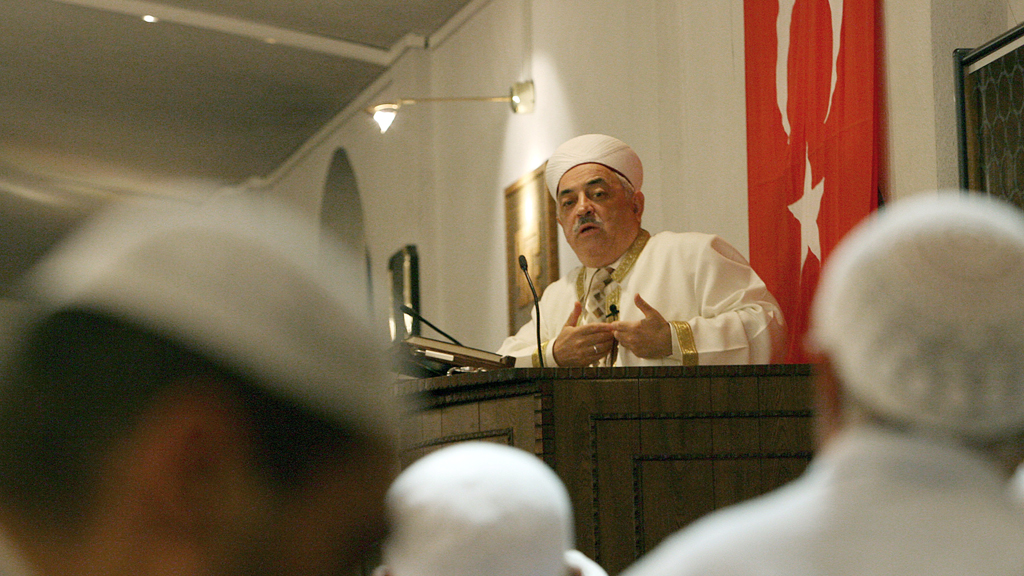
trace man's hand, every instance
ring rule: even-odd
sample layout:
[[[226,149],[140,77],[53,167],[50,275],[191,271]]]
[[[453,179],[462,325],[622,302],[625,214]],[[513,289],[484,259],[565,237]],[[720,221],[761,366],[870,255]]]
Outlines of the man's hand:
[[[638,357],[652,359],[665,357],[672,354],[672,328],[659,312],[652,307],[637,294],[634,300],[637,307],[646,317],[641,321],[616,321],[609,324],[615,337],[623,347],[629,350]]]
[[[586,324],[582,326],[576,326],[582,313],[582,306],[578,301],[553,345],[553,354],[558,366],[587,366],[608,355],[614,342],[610,324],[604,323]]]

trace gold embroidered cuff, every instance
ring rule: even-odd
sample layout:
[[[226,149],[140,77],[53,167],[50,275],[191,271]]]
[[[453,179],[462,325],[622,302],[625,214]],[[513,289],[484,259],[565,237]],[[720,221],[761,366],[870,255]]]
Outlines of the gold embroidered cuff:
[[[674,329],[679,342],[682,355],[682,366],[696,366],[699,364],[698,359],[698,354],[690,325],[686,322],[676,321],[669,322]]]

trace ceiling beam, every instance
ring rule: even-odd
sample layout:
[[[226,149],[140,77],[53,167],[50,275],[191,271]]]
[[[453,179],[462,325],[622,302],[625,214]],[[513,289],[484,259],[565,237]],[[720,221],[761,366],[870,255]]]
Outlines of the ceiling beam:
[[[424,37],[409,33],[387,51],[360,44],[258,23],[243,19],[206,13],[139,0],[54,0],[67,4],[124,14],[141,18],[146,15],[152,15],[164,21],[287,46],[388,67],[408,48],[423,48],[427,45]]]

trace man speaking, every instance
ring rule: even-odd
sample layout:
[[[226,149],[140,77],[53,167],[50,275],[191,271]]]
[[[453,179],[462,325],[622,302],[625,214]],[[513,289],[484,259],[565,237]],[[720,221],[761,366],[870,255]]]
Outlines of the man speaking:
[[[782,355],[786,336],[780,306],[740,253],[720,237],[711,234],[662,232],[652,236],[640,226],[644,208],[642,161],[628,145],[608,135],[588,134],[564,142],[549,158],[545,174],[546,186],[556,199],[557,217],[567,241],[583,265],[547,287],[540,301],[540,339],[544,366],[617,366],[744,364],[768,363]],[[516,366],[540,366],[536,324],[536,315],[513,336],[506,339],[497,353],[516,357]]]

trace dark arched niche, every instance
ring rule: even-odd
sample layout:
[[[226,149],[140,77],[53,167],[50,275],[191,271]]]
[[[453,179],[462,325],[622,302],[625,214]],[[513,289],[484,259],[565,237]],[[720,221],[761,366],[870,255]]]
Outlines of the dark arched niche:
[[[344,149],[339,147],[333,155],[328,171],[323,193],[320,216],[320,225],[339,239],[356,253],[363,254],[365,258],[365,265],[361,273],[361,282],[366,288],[366,302],[368,310],[372,310],[373,299],[372,294],[371,258],[365,239],[362,203],[354,172]]]

